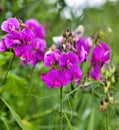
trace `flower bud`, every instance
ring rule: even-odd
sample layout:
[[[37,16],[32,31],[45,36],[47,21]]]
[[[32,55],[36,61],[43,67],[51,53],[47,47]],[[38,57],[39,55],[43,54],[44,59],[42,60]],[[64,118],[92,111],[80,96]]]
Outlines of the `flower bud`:
[[[101,101],[100,99],[100,103],[99,110],[100,112],[107,108],[108,106],[108,102],[106,102],[102,99]]]
[[[112,105],[114,102],[113,93],[111,91],[109,97],[109,101]]]
[[[114,74],[111,78],[111,83],[115,83],[115,79]]]
[[[109,35],[110,34],[112,33],[112,30],[109,26],[106,31]]]

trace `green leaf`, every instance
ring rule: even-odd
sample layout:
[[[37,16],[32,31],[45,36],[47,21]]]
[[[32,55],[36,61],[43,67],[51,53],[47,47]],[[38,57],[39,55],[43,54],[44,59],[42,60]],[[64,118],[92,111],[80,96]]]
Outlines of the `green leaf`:
[[[72,126],[68,117],[66,113],[64,113],[64,116],[67,122],[68,126],[70,130],[73,130]]]
[[[90,118],[88,125],[88,130],[94,130],[94,125],[95,119],[93,118],[95,118],[94,114],[94,110],[93,108]]]
[[[19,116],[8,103],[1,97],[0,96],[1,99],[8,108],[11,113],[17,122],[18,124],[22,129],[23,130],[28,130],[28,129],[24,124],[22,120]]]
[[[10,130],[7,124],[7,122],[5,118],[3,117],[0,118],[0,119],[4,124],[6,128],[6,130]]]
[[[6,85],[2,87],[4,87],[4,90],[8,91],[9,93],[15,96],[20,96],[24,94],[28,88],[28,86],[27,82],[24,78],[20,77],[15,74],[11,72],[9,72],[8,75],[6,82]]]

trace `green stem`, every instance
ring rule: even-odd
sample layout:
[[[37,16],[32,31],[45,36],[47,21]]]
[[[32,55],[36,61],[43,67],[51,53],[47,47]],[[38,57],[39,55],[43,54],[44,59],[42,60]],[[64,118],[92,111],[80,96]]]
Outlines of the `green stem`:
[[[63,87],[61,87],[60,90],[60,130],[62,130],[62,123],[63,125],[62,121],[63,123],[62,119],[63,115],[62,114],[62,91]]]
[[[106,130],[108,130],[108,107],[105,111],[105,115],[106,125]]]
[[[31,94],[33,86],[33,79],[32,81],[34,72],[35,66],[36,65],[34,65],[31,70],[31,75],[29,79],[30,83],[29,81],[29,88],[26,93],[27,94]],[[24,115],[27,113],[31,103],[33,99],[33,97],[29,97],[26,103],[26,106],[23,113],[24,113]]]
[[[7,76],[10,70],[13,63],[15,59],[15,56],[14,53],[11,61],[6,72],[2,82],[1,83],[0,87],[4,85],[6,82]]]

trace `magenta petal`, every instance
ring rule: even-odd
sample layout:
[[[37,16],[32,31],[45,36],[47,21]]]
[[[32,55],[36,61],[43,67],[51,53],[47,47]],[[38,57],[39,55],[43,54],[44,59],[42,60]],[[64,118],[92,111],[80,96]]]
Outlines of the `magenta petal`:
[[[8,20],[7,21],[11,23],[12,23],[12,25],[16,28],[14,29],[18,29],[20,25],[18,20],[15,18],[8,18]]]
[[[83,46],[82,45],[78,51],[78,53],[77,53],[79,58],[79,62],[83,62],[88,58],[88,54],[86,50],[85,50]]]
[[[94,80],[102,79],[102,76],[101,69],[100,65],[97,65],[96,67],[92,69],[91,75]]]
[[[45,66],[50,66],[54,65],[57,61],[55,57],[55,52],[51,51],[47,51],[49,52],[46,52],[44,58],[44,62]]]
[[[17,45],[21,44],[21,43],[19,39],[13,39],[10,35],[6,35],[5,40],[5,44],[8,49],[12,49],[16,47]]]
[[[6,21],[4,21],[1,26],[1,29],[6,32],[9,32],[8,26],[8,22]]]
[[[82,73],[81,69],[77,66],[75,66],[72,68],[73,72],[73,78],[78,81],[80,81],[82,78]]]
[[[8,18],[7,21],[4,21],[1,26],[1,29],[4,31],[9,33],[9,32],[13,30],[17,30],[18,29],[20,24],[19,25],[19,21],[15,18]]]
[[[62,68],[70,68],[76,65],[78,65],[79,60],[78,59],[77,55],[76,55],[72,52],[66,52],[68,53],[63,53],[60,58],[59,61],[59,66]]]
[[[45,31],[42,25],[35,19],[32,18],[28,20],[24,23],[26,24],[30,27],[28,28],[31,28],[33,32],[34,32],[36,37],[43,38],[45,37]]]
[[[34,38],[34,34],[29,28],[25,28],[21,31],[22,39],[23,41],[24,39],[24,42],[28,44],[31,43]]]
[[[2,52],[6,51],[7,48],[5,44],[5,39],[3,38],[0,42],[0,51]]]
[[[15,55],[17,56],[21,56],[25,51],[29,51],[27,49],[27,45],[23,44],[19,45],[15,48]]]
[[[52,70],[51,70],[47,73],[49,74],[41,74],[41,78],[49,88],[53,88],[54,87],[53,80],[54,79],[52,75]]]
[[[77,54],[79,58],[79,62],[83,62],[86,61],[90,52],[90,49],[92,45],[92,39],[89,37],[81,37],[81,39],[80,37],[76,43],[75,47],[77,50],[76,54]]]
[[[96,64],[100,64],[102,68],[103,64],[104,64],[108,61],[110,60],[111,49],[109,47],[107,43],[102,42],[100,43],[94,47],[92,54],[91,60],[91,64],[94,68],[96,65]]]
[[[49,70],[50,71],[46,74],[41,75],[41,78],[49,88],[53,88],[55,86],[58,88],[60,88],[66,85],[67,85],[68,81],[66,76],[65,71],[61,70],[59,70],[52,68],[53,69]]]
[[[16,30],[12,30],[12,32],[11,30],[9,34],[11,38],[15,39],[22,40],[22,37],[21,32],[20,32]]]
[[[30,43],[31,48],[38,49],[43,51],[46,47],[46,41],[42,39],[38,38],[36,38],[36,40],[35,38],[31,44]]]

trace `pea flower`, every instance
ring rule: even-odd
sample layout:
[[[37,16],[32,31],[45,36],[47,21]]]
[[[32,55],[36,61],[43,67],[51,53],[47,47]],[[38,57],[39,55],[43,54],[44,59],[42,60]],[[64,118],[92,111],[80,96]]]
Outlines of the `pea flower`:
[[[101,69],[104,64],[110,60],[111,49],[109,48],[108,44],[104,42],[100,42],[99,44],[95,46],[92,53],[91,62],[92,69],[91,74],[93,78],[93,79],[97,80],[98,79],[102,79]]]
[[[74,66],[78,65],[79,61],[77,56],[72,52],[68,52],[66,53],[62,53],[62,54],[59,60],[59,66],[62,68],[72,68]]]
[[[0,42],[0,51],[2,52],[6,51],[7,48],[5,44],[5,38],[3,38]]]
[[[20,26],[20,25],[19,21],[15,18],[8,18],[7,20],[2,23],[1,28],[2,30],[8,33],[13,30],[18,30]]]
[[[90,49],[92,45],[92,41],[91,37],[80,37],[75,44],[76,52],[76,53],[78,56],[80,62],[82,62],[86,61],[90,52]]]
[[[80,84],[80,82],[82,78],[82,72],[79,66],[79,61],[78,56],[74,53],[73,48],[74,48],[73,43],[74,43],[73,36],[69,29],[65,32],[67,33],[65,35],[64,33],[61,41],[63,45],[62,50],[60,47],[60,50],[58,49],[46,52],[44,58],[44,62],[45,66],[48,66],[52,68],[46,73],[43,73],[41,76],[41,78],[44,82],[49,88],[52,88],[56,86],[56,87],[60,88],[66,85],[74,80],[75,80],[77,84]]]
[[[56,65],[58,62],[60,55],[60,50],[56,49],[58,50],[52,51],[47,51],[45,54],[44,58],[44,62],[45,66],[49,66]]]
[[[60,88],[64,86],[68,83],[68,80],[66,74],[64,70],[58,70],[54,68],[53,68],[50,70],[49,71],[47,74],[43,74],[42,73],[41,78],[49,88],[53,88],[55,86],[59,88]]]
[[[42,25],[35,19],[32,18],[25,21],[26,26],[27,24],[28,26],[34,33],[36,37],[40,37],[40,38],[44,39],[45,35],[45,31]]]
[[[30,19],[26,21],[24,23],[16,18],[8,18],[7,20],[2,23],[1,28],[3,31],[7,32],[6,36],[0,41],[0,51],[4,52],[10,49],[12,49],[15,54],[15,56],[20,57],[21,63],[22,65],[26,65],[28,63],[35,65],[36,64],[40,61],[42,61],[44,57],[46,46],[46,42],[44,38],[45,36],[45,31],[42,25],[35,19]]]

